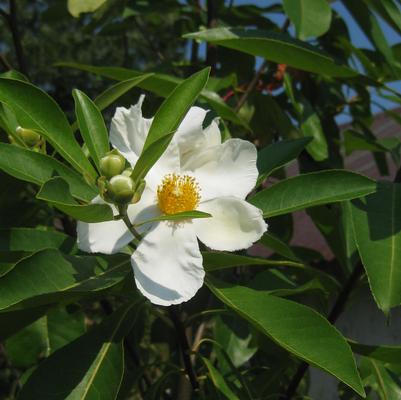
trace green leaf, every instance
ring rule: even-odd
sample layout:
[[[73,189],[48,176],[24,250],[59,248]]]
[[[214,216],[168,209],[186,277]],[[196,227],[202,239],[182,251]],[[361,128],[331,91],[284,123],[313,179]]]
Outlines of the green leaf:
[[[93,223],[113,220],[114,216],[111,207],[107,204],[85,204],[83,205],[77,202],[71,195],[68,183],[60,177],[55,177],[44,183],[36,197],[37,199],[45,201],[73,218],[84,222]]]
[[[20,124],[24,128],[31,129],[40,131],[56,150],[78,171],[93,178],[96,177],[96,173],[77,142],[74,136],[66,117],[54,100],[43,91],[28,83],[16,80],[0,78],[0,101],[10,107],[15,113]]]
[[[358,198],[376,191],[376,182],[362,175],[344,170],[327,170],[304,174],[286,179],[279,182],[270,187],[259,192],[248,200],[252,204],[262,210],[265,217],[270,217],[287,213],[313,206]]]
[[[77,312],[73,314],[69,314],[63,306],[59,308],[51,310],[45,315],[20,331],[6,341],[5,346],[8,359],[14,367],[26,369],[32,366],[36,366],[38,359],[49,356],[53,352],[85,333],[85,316],[83,312]]]
[[[374,345],[367,345],[349,341],[352,351],[356,353],[385,363],[394,364],[399,364],[401,359],[401,346]]]
[[[307,150],[315,161],[322,161],[328,158],[328,146],[325,134],[324,134],[320,119],[310,103],[299,91],[294,89],[291,77],[287,72],[284,77],[284,86],[287,94],[294,108],[298,118],[301,133],[306,137],[309,137],[313,139],[307,146]]]
[[[280,266],[284,266],[303,267],[303,264],[298,262],[283,260],[271,260],[255,257],[245,256],[222,252],[202,252],[203,260],[203,266],[207,272],[211,272],[223,269],[246,265],[262,265],[275,267]]]
[[[260,183],[265,179],[273,172],[279,168],[284,166],[296,158],[305,147],[312,139],[310,138],[299,138],[301,139],[289,140],[283,140],[272,144],[259,151],[257,159],[257,165],[259,173],[258,183]]]
[[[96,11],[99,8],[108,0],[68,0],[68,10],[71,14],[73,16],[76,18],[82,13],[88,13]]]
[[[38,185],[42,185],[53,177],[58,176],[62,177],[68,184],[72,195],[80,200],[89,201],[93,199],[98,193],[93,187],[88,185],[79,174],[65,165],[53,158],[49,156],[16,146],[4,143],[0,143],[0,169],[13,176],[18,179],[33,183]]]
[[[76,89],[73,90],[73,95],[75,102],[75,111],[80,131],[88,148],[90,154],[99,172],[100,172],[100,160],[109,150],[109,142],[108,133],[101,113],[95,103],[84,93]]]
[[[315,37],[319,37],[328,31],[331,21],[331,10],[330,6],[326,0],[284,0],[283,3],[284,10],[296,28],[297,36],[301,39],[305,39],[312,36]]]
[[[141,179],[144,179],[147,173],[158,160],[164,152],[168,146],[174,136],[174,132],[173,132],[158,139],[150,145],[147,149],[143,149],[141,155],[137,161],[134,167],[133,171],[131,175],[132,179],[136,182],[140,182]]]
[[[55,400],[93,400],[108,400],[117,398],[124,372],[124,358],[123,339],[128,333],[135,321],[137,302],[118,310],[96,327],[66,346],[57,351],[48,358],[36,369],[23,387],[19,395],[20,400],[50,399]],[[63,373],[59,372],[62,365]]]
[[[206,282],[211,291],[223,302],[286,350],[309,363],[320,368],[333,375],[356,391],[360,396],[366,396],[349,346],[340,333],[324,318],[314,310],[301,304],[267,294],[262,291],[258,291],[244,287],[228,284],[209,277]]]
[[[208,218],[212,217],[212,215],[208,213],[196,210],[191,210],[193,211],[186,211],[168,215],[168,214],[161,215],[157,217],[140,222],[135,224],[136,227],[139,226],[152,222],[165,221],[179,221],[189,219],[204,218]]]
[[[94,102],[100,110],[104,110],[106,108],[114,102],[123,95],[130,91],[133,87],[137,86],[142,82],[154,75],[152,72],[148,74],[144,74],[137,77],[121,81],[115,84],[108,88],[98,96],[95,98]]]
[[[328,76],[345,78],[358,76],[358,73],[345,65],[342,65],[331,56],[308,44],[298,40],[294,39],[287,35],[269,31],[251,30],[231,28],[215,28],[185,35],[183,36],[186,38],[205,41],[218,45],[234,49],[251,55],[263,57],[270,61],[286,64],[294,68]]]
[[[201,357],[204,363],[208,370],[209,376],[213,384],[224,396],[224,398],[231,400],[239,400],[239,398],[235,395],[226,382],[224,378],[221,374],[206,357]]]
[[[342,2],[371,43],[377,48],[384,57],[390,67],[394,70],[394,67],[400,68],[394,57],[392,50],[380,25],[378,20],[375,15],[363,1],[359,2],[356,2],[352,0],[343,0]]]
[[[32,228],[12,228],[8,229],[0,229],[0,251],[11,251],[15,252],[19,251],[34,252],[48,248],[56,248],[61,250],[64,252],[69,252],[75,246],[75,239],[60,232],[50,230],[46,231]]]
[[[10,70],[0,74],[1,79],[2,78],[5,78],[19,80],[26,82],[29,82],[28,78],[23,74],[20,72],[16,70]]]
[[[92,295],[114,286],[122,281],[130,270],[130,261],[126,255],[107,257],[71,256],[62,254],[57,249],[44,249],[22,260],[7,274],[0,279],[0,308],[1,312],[39,306],[53,303],[57,301],[71,301],[75,298]]]
[[[163,153],[172,139],[172,135],[177,129],[190,108],[194,103],[205,86],[209,76],[210,68],[206,68],[192,75],[177,86],[161,105],[154,117],[143,147],[142,153],[135,166],[131,177],[137,182],[146,176],[146,174]],[[148,154],[152,150],[152,157]]]
[[[3,341],[14,334],[30,324],[39,318],[46,313],[49,307],[48,305],[43,306],[15,311],[5,312],[0,312],[0,340]]]
[[[114,67],[99,67],[74,63],[62,62],[55,65],[57,66],[77,69],[106,77],[110,79],[118,80],[122,81],[138,77],[143,76],[143,72],[124,68]],[[139,82],[137,86],[163,97],[167,97],[174,89],[174,88],[184,80],[169,75],[157,73],[153,73],[150,77]],[[218,94],[207,89],[203,89],[199,98],[205,101],[223,118],[245,127],[248,127],[247,123],[231,108],[230,108]]]
[[[369,360],[373,373],[377,380],[378,390],[376,389],[380,394],[380,398],[384,400],[401,400],[401,384],[397,375],[393,373],[382,364],[374,360]]]
[[[401,204],[401,185],[388,182],[380,182],[376,193],[352,203],[352,217],[356,241],[360,256],[368,276],[370,287],[378,307],[386,313],[393,307],[401,304]]]
[[[266,232],[262,237],[259,242],[260,243],[265,246],[272,250],[276,253],[293,261],[301,261],[299,257],[293,252],[292,248],[272,233]]]

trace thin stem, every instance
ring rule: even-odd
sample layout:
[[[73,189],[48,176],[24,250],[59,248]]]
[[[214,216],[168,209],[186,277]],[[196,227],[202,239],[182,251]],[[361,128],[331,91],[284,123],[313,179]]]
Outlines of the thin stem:
[[[191,350],[189,344],[188,339],[185,332],[185,327],[175,306],[170,306],[169,311],[171,319],[173,322],[177,332],[178,336],[178,341],[185,369],[189,378],[191,385],[193,390],[199,390],[199,385],[197,377],[190,359],[190,354]]]
[[[252,92],[253,92],[257,85],[260,79],[260,78],[267,66],[267,61],[265,60],[256,72],[253,78],[240,98],[235,108],[235,111],[238,112],[245,103],[248,98]],[[282,27],[280,28],[280,32],[283,32],[287,31],[290,22],[288,18],[287,18],[284,23]]]
[[[212,74],[215,74],[216,70],[217,58],[217,46],[213,44],[207,43],[207,47],[206,62],[211,68]],[[207,22],[208,28],[214,28],[217,24],[216,10],[216,6],[214,0],[207,0]]]
[[[363,267],[361,263],[358,263],[349,277],[343,288],[340,293],[328,317],[328,321],[333,324],[334,324],[343,311],[347,302],[352,291],[356,285],[363,272]],[[281,398],[284,400],[290,400],[294,396],[299,385],[308,369],[309,364],[303,361],[299,366],[288,387],[285,396]]]
[[[119,206],[119,219],[122,219],[125,224],[129,230],[138,241],[142,240],[143,238],[141,234],[137,231],[131,222],[128,216],[127,211],[127,207],[126,205],[124,206]]]

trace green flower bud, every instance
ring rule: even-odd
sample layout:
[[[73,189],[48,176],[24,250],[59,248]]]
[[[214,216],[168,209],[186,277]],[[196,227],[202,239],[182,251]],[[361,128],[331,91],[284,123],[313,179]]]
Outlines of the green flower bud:
[[[142,179],[137,187],[135,191],[135,193],[131,201],[131,203],[133,203],[134,204],[139,202],[146,186],[146,184],[145,180]]]
[[[119,153],[115,151],[111,151],[105,156],[100,159],[100,170],[103,175],[108,178],[111,178],[117,175],[121,174],[125,167],[125,158]]]
[[[34,147],[36,145],[40,142],[41,138],[40,134],[32,130],[23,128],[19,126],[19,127],[16,128],[16,132],[19,136],[24,142],[24,143],[30,147]]]
[[[130,203],[135,193],[135,186],[133,181],[130,177],[122,175],[116,175],[110,179],[107,185],[107,196],[111,199],[113,203],[120,204],[125,204]]]
[[[133,169],[132,168],[129,168],[125,169],[122,173],[122,175],[127,176],[129,176],[130,177],[133,171]]]

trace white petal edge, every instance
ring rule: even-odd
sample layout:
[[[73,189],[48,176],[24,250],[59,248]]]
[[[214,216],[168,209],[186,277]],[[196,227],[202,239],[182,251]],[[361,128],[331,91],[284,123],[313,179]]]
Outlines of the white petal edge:
[[[202,264],[203,260],[191,222],[179,223],[180,224],[164,221],[159,223],[147,234],[131,257],[137,288],[154,304],[165,306],[182,303],[192,298],[203,284],[205,273]]]
[[[120,151],[131,164],[134,164],[137,160],[142,151],[144,143],[153,119],[147,119],[142,117],[142,106],[145,96],[141,95],[137,103],[128,109],[122,107],[118,107],[113,118],[112,118],[110,130],[110,142],[112,143],[113,147]]]
[[[95,223],[86,223],[79,220],[77,224],[77,243],[80,250],[90,253],[96,253],[113,254],[118,252],[133,240],[133,235],[131,234],[123,221],[119,220],[115,221],[110,221]],[[129,206],[127,211],[131,222],[136,223],[151,219],[161,214],[155,203],[156,195],[151,190],[145,189],[140,202]],[[148,223],[138,228],[139,233],[144,233],[151,228]],[[92,203],[99,204],[105,204],[104,200],[98,195],[92,201]],[[118,214],[116,207],[111,205],[114,215]]]
[[[267,229],[267,225],[263,218],[261,210],[243,200],[233,197],[221,197],[201,203],[198,209],[201,211],[210,213],[213,217],[202,219],[194,219],[193,222],[195,232],[200,241],[213,250],[230,251],[234,251],[248,248],[259,239]]]
[[[234,196],[243,200],[254,187],[256,183],[258,175],[258,171],[256,166],[257,152],[256,148],[251,142],[239,139],[230,139],[223,143],[223,144],[206,148],[187,158],[186,162],[182,169],[195,177],[199,184],[201,191],[202,201],[223,196]]]

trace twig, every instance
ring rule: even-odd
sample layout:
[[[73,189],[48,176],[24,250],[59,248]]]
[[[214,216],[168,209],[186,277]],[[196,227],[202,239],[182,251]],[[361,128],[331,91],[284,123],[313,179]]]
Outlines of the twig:
[[[206,62],[211,68],[211,73],[214,74],[216,70],[217,58],[217,46],[213,44],[208,43],[207,46]],[[213,28],[216,26],[217,22],[216,9],[215,5],[214,0],[207,0],[207,22],[208,28]]]
[[[11,70],[13,69],[11,65],[6,58],[5,55],[1,54],[0,55],[0,62],[7,71]]]
[[[179,314],[175,306],[169,306],[169,313],[172,320],[176,329],[178,337],[178,341],[184,365],[186,371],[191,384],[193,390],[199,390],[199,383],[190,358],[190,348],[183,323],[182,322]]]
[[[27,75],[27,69],[23,50],[21,42],[21,37],[19,29],[17,13],[17,6],[15,0],[10,0],[9,2],[10,12],[8,16],[8,21],[13,40],[17,61],[18,61],[19,69],[23,74]]]
[[[238,102],[235,108],[235,111],[238,112],[245,103],[251,93],[252,93],[260,79],[261,76],[265,69],[267,65],[267,61],[264,61],[257,71],[241,97]]]
[[[265,60],[258,69],[255,74],[253,78],[240,98],[235,108],[235,111],[238,112],[245,103],[248,98],[253,91],[256,87],[260,79],[260,78],[267,66],[267,61]],[[280,32],[284,32],[288,29],[290,22],[291,21],[287,18],[284,23],[280,29]]]

